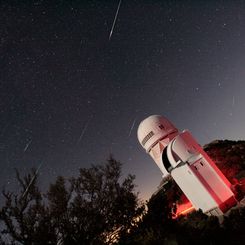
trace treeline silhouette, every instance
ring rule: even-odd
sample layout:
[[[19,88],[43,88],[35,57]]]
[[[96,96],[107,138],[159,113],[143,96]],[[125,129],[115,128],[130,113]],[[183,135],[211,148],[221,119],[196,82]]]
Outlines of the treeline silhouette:
[[[5,202],[0,209],[1,235],[0,240],[1,244],[20,244],[31,245],[60,244],[68,245],[77,244],[93,245],[108,244],[143,244],[147,245],[162,244],[244,244],[245,238],[245,208],[241,207],[231,211],[229,215],[221,222],[215,217],[208,217],[200,211],[194,212],[187,216],[183,216],[172,220],[172,215],[175,197],[178,193],[173,192],[172,196],[168,194],[162,189],[145,203],[139,200],[135,190],[134,175],[129,175],[123,178],[121,170],[123,164],[111,157],[103,164],[80,169],[78,177],[74,178],[57,177],[55,183],[51,184],[47,192],[43,194],[39,189],[35,170],[22,177],[17,170],[16,175],[20,188],[17,194],[6,190],[2,192]]]

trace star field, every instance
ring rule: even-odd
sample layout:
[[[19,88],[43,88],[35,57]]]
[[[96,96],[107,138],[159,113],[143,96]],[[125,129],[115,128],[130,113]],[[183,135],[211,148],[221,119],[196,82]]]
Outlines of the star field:
[[[123,163],[123,174],[131,173],[136,175],[136,184],[142,198],[148,198],[155,190],[161,179],[161,173],[137,142],[136,130],[141,120],[152,114],[163,114],[180,129],[189,129],[200,143],[204,144],[216,139],[245,139],[244,125],[245,117],[244,109],[245,101],[245,1],[154,1],[122,0],[111,38],[109,36],[119,1],[34,1],[5,1],[0,4],[0,155],[0,187],[17,188],[13,168],[18,168],[23,173],[42,164],[40,171],[40,183],[45,189],[58,175],[75,176],[80,168],[103,162],[111,153]]]

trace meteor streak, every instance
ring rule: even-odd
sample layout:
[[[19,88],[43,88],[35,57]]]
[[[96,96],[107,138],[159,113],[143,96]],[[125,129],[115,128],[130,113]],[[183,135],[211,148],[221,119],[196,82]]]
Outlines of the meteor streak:
[[[24,198],[28,192],[29,190],[29,189],[33,183],[40,169],[43,164],[43,162],[41,162],[41,163],[38,167],[31,180],[25,191],[22,196],[22,198]]]
[[[114,19],[112,27],[110,33],[109,38],[109,42],[113,33],[114,27],[117,20],[118,14],[120,8],[121,2],[123,0],[120,0],[118,5],[116,13]]]
[[[84,127],[77,142],[77,144],[79,144],[83,137],[92,119],[92,116],[87,122]]]
[[[128,137],[130,137],[131,134],[134,127],[136,120],[136,116],[131,126]]]
[[[32,138],[26,145],[24,149],[24,152],[26,152],[26,151],[29,147],[29,146],[32,142]]]

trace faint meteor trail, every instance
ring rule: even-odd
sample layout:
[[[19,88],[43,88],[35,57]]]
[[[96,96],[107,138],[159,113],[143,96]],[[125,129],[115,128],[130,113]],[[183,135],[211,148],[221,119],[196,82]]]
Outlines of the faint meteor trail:
[[[77,144],[79,144],[83,137],[92,119],[92,116],[87,122],[84,127],[77,142]]]
[[[130,137],[133,129],[135,125],[136,120],[136,116],[131,126],[128,137]]]
[[[32,142],[32,138],[26,145],[23,151],[23,152],[27,152],[26,151],[29,147]]]
[[[41,162],[41,163],[38,167],[31,180],[25,191],[22,196],[23,199],[27,193],[29,190],[29,189],[33,183],[40,169],[43,164],[43,162]]]
[[[120,0],[118,5],[116,13],[114,19],[112,27],[110,33],[109,38],[109,42],[113,33],[114,27],[117,20],[118,14],[120,8],[121,2],[123,0]]]

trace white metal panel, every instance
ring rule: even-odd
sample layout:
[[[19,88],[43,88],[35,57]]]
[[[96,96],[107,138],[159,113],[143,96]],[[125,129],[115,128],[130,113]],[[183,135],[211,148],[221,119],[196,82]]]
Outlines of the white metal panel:
[[[181,189],[197,210],[200,209],[204,212],[213,208],[217,207],[217,204],[213,198],[207,190],[193,172],[190,167],[186,164],[172,170],[171,175]]]
[[[198,143],[193,137],[190,133],[189,131],[185,130],[180,134],[181,136],[185,141],[186,142],[188,142],[188,145],[192,145],[206,160],[213,168],[220,177],[225,184],[229,187],[231,186],[231,184],[228,180],[223,174],[221,171],[212,160]]]
[[[220,204],[224,202],[233,196],[234,196],[233,192],[231,190],[224,182],[214,169],[204,157],[199,160],[199,161],[195,163],[191,166],[194,172],[199,176],[200,176],[200,180],[206,187],[209,191],[214,193],[215,197],[216,195],[217,197],[216,201]]]
[[[168,148],[168,155],[170,162],[174,163],[171,165],[176,165],[176,161],[180,159],[189,163],[184,162],[189,168],[188,172],[192,174],[193,182],[195,178],[199,181],[198,185],[189,188],[185,187],[188,186],[188,179],[183,180],[184,172],[179,170],[180,168],[185,169],[181,166],[182,167],[177,167],[170,173],[175,180],[180,186],[180,187],[185,193],[188,197],[187,192],[190,196],[190,202],[197,198],[199,201],[199,205],[203,205],[203,198],[198,196],[196,192],[194,194],[193,188],[200,189],[200,185],[202,188],[209,195],[209,199],[216,203],[217,207],[229,199],[229,198],[234,197],[234,194],[225,182],[227,180],[222,173],[217,171],[217,168],[210,158],[206,158],[203,154],[203,150],[202,149],[195,140],[190,134],[189,132],[185,131],[176,137],[171,143],[168,147],[171,147],[171,149]],[[209,205],[205,206],[206,210],[209,210],[213,208],[213,203],[209,201]],[[178,169],[180,176],[178,177],[173,175],[177,173],[173,172]],[[200,208],[204,211],[204,209],[199,206],[197,207]],[[174,155],[177,159],[174,159]],[[191,192],[193,195],[191,198]]]
[[[193,157],[196,154],[198,154],[197,149],[196,151],[190,143],[189,145],[189,142],[185,140],[184,136],[183,138],[183,133],[180,133],[171,143],[171,149],[178,157],[180,159],[184,162],[187,162],[189,158]]]

